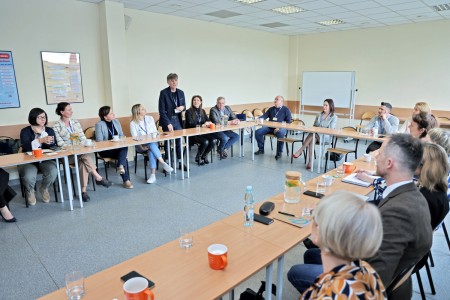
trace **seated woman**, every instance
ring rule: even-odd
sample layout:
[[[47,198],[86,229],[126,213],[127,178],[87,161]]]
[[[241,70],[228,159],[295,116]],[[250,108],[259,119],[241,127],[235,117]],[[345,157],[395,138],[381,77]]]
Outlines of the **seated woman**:
[[[202,109],[202,97],[198,95],[192,97],[191,103],[191,107],[187,110],[185,115],[186,123],[185,128],[194,128],[198,125],[204,127],[209,126],[211,123],[204,109]],[[199,165],[210,164],[207,156],[213,148],[214,134],[206,134],[202,135],[193,136],[189,137],[189,143],[192,144],[196,143],[199,144],[198,151],[195,160]]]
[[[430,130],[427,136],[429,142],[431,143],[440,145],[446,152],[448,158],[448,162],[450,166],[450,131],[440,128],[432,128],[434,129]],[[450,169],[449,172],[447,179],[448,184],[447,195],[450,196]]]
[[[146,109],[140,104],[135,104],[132,108],[132,120],[130,124],[130,129],[132,137],[139,137],[137,136],[147,135],[158,132],[153,118],[152,116],[146,116]],[[161,155],[157,142],[136,146],[136,151],[140,153],[147,152],[149,160],[151,172],[150,178],[146,182],[150,184],[156,182],[156,161],[158,160],[162,165],[164,170],[169,173],[173,171],[173,168],[168,165],[164,160]]]
[[[19,165],[18,169],[21,180],[24,186],[27,203],[31,205],[36,205],[35,187],[38,171],[42,173],[43,176],[41,184],[38,190],[44,203],[48,203],[50,200],[48,189],[55,180],[57,176],[57,168],[55,160],[44,160],[46,161],[37,162],[29,164]],[[34,108],[29,112],[28,121],[30,125],[22,129],[20,134],[20,138],[23,152],[31,152],[33,148],[37,148],[48,149],[56,146],[55,133],[52,128],[47,127],[48,118],[46,112],[40,108]]]
[[[96,141],[112,140],[113,136],[116,135],[123,137],[124,135],[119,121],[115,119],[115,115],[110,106],[104,106],[99,109],[98,114],[101,120],[95,126],[95,137]],[[99,155],[104,158],[110,158],[115,159],[117,163],[116,167],[123,180],[123,187],[132,190],[133,186],[130,180],[129,171],[123,167],[127,164],[126,160],[128,151],[128,147],[121,147],[123,148],[112,149],[99,152]]]
[[[414,107],[411,118],[407,119],[400,128],[399,127],[398,133],[410,133],[409,125],[412,123],[412,117],[415,115],[422,113],[431,114],[431,110],[427,102],[417,102]]]
[[[351,193],[343,191],[339,191],[329,196],[322,198],[314,211],[311,239],[319,246],[323,273],[317,277],[312,285],[304,285],[308,282],[303,280],[303,270],[316,265],[297,265],[292,267],[288,273],[288,279],[302,294],[301,299],[352,299],[356,294],[358,299],[385,299],[386,295],[384,287],[380,277],[372,267],[362,259],[374,256],[381,244],[383,235],[381,217],[377,208]]]
[[[448,185],[447,178],[449,170],[448,159],[446,152],[441,146],[435,144],[427,143],[424,146],[424,151],[422,161],[419,167],[416,171],[416,175],[418,176],[418,183],[419,189],[427,201],[430,210],[431,220],[431,225],[433,230],[441,223],[449,211],[449,202],[447,196]]]
[[[421,112],[421,113],[413,115],[412,120],[408,127],[412,136],[418,138],[422,140],[426,138],[428,131],[436,127],[437,127],[437,122],[436,118],[432,115],[427,113]]]
[[[11,199],[15,196],[15,191],[14,194],[8,193],[8,188],[9,188],[8,184],[9,180],[9,173],[8,173],[1,168],[0,169],[0,214],[2,219],[7,223],[13,223],[17,221],[17,220],[12,214],[9,209],[8,204]]]
[[[316,116],[313,127],[317,127],[330,128],[335,129],[338,119],[338,118],[335,114],[335,110],[334,101],[331,99],[326,99],[323,103],[323,111]],[[294,154],[292,156],[296,159],[301,155],[303,151],[307,148],[309,154],[309,158],[308,163],[306,168],[308,171],[311,167],[312,157],[313,153],[311,153],[311,145],[313,136],[311,132],[304,141],[300,149]],[[328,143],[331,141],[331,137],[328,135],[322,135],[323,139],[324,139],[324,143]],[[320,140],[319,136],[320,135],[316,134],[316,141],[319,142]]]
[[[56,140],[59,147],[67,147],[71,145],[70,137],[76,135],[81,142],[85,142],[86,138],[80,123],[77,120],[71,119],[73,113],[71,105],[66,102],[59,102],[56,109],[56,114],[60,116],[60,119],[54,123],[53,128],[55,132]],[[78,160],[81,184],[82,196],[82,201],[87,202],[91,199],[87,193],[87,186],[89,178],[89,173],[91,173],[95,178],[97,184],[109,188],[112,184],[98,173],[96,169],[96,165],[88,154],[78,155]]]

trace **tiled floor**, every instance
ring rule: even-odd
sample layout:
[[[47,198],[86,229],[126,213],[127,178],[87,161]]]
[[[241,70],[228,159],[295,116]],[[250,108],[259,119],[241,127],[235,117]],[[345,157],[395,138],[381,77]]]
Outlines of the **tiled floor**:
[[[117,184],[108,189],[99,186],[96,192],[90,190],[91,201],[81,210],[76,201],[74,211],[69,211],[69,202],[44,204],[38,200],[37,205],[26,209],[20,194],[10,204],[12,211],[19,221],[13,225],[0,222],[0,299],[34,299],[64,286],[64,273],[73,270],[80,270],[86,275],[90,275],[172,240],[177,237],[178,228],[188,225],[199,228],[241,210],[246,185],[253,185],[257,202],[282,192],[284,181],[284,172],[288,170],[301,170],[306,181],[318,175],[306,171],[302,157],[291,165],[287,155],[276,162],[267,142],[265,155],[252,160],[248,142],[244,158],[233,157],[222,161],[215,159],[213,164],[203,166],[191,165],[191,179],[181,180],[180,173],[166,177],[157,172],[157,182],[151,185],[145,183],[141,163],[136,174],[131,175],[135,187],[132,191],[122,188],[119,176],[111,168],[110,179]],[[422,277],[427,295],[432,299],[444,299],[448,284],[450,254],[441,229],[434,236],[433,254],[436,266],[432,271],[438,295],[431,298],[425,272]],[[294,264],[302,261],[303,246],[299,245],[287,254],[285,262],[285,272]],[[236,297],[247,287],[257,290],[264,275],[264,270],[237,288]],[[283,299],[298,299],[298,294],[285,279]],[[413,299],[421,299],[415,282]],[[192,147],[191,158],[195,156],[196,148]],[[446,218],[450,230],[450,218]],[[360,149],[366,148],[363,142]]]

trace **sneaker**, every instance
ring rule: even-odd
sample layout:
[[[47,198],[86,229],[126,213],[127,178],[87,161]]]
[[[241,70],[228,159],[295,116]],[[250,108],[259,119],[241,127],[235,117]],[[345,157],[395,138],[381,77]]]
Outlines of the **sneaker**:
[[[125,174],[125,170],[123,166],[124,165],[119,165],[118,170],[119,174],[121,175]]]
[[[104,178],[103,178],[99,181],[96,180],[96,184],[104,186],[104,187],[109,188],[112,184],[113,183],[109,181]]]
[[[35,205],[36,203],[36,199],[34,190],[32,191],[26,191],[26,198],[29,205]]]
[[[166,171],[168,173],[169,173],[173,172],[173,168],[169,166],[165,161],[162,165],[165,172]]]
[[[89,202],[90,198],[88,194],[86,193],[88,192],[82,192],[82,201],[85,202]]]
[[[40,192],[42,197],[42,201],[45,203],[49,203],[50,199],[50,195],[49,194],[48,189],[41,186],[39,189]]]
[[[151,174],[150,178],[147,180],[147,183],[150,184],[154,183],[156,181],[156,177],[155,174]]]
[[[132,189],[134,187],[130,180],[128,180],[123,183],[123,187],[127,189]]]

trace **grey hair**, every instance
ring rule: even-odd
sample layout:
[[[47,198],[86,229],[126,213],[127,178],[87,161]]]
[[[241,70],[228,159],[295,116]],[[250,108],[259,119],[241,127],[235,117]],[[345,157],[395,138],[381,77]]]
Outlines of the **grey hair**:
[[[432,128],[428,133],[430,140],[434,143],[439,145],[444,148],[445,152],[446,150],[447,155],[450,155],[450,132],[447,130],[440,128]]]

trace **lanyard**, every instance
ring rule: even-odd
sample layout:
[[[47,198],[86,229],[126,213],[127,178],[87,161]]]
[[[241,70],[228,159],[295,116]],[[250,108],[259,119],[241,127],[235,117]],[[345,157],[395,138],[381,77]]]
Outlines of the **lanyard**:
[[[178,106],[177,99],[177,92],[173,93],[171,93],[171,97],[176,107]]]
[[[281,111],[282,107],[280,107],[280,108],[276,113],[274,117],[274,118],[277,117],[278,113]],[[275,110],[276,110],[276,109],[275,108]]]
[[[107,127],[108,130],[111,135],[111,137],[113,137],[115,132],[116,131],[113,123],[112,122],[111,120],[112,130],[112,132],[108,126]]]
[[[145,115],[144,117],[144,121],[143,119],[144,124],[144,128],[143,129],[141,125],[140,124],[139,122],[139,128],[144,132],[145,132],[146,135],[147,133],[147,129]]]
[[[197,124],[201,124],[202,118],[201,114],[198,114],[197,110],[196,112],[195,110],[195,114],[197,117]]]
[[[66,128],[70,135],[71,134],[74,132],[74,129],[73,129],[71,121],[69,121],[69,127],[66,127]]]

